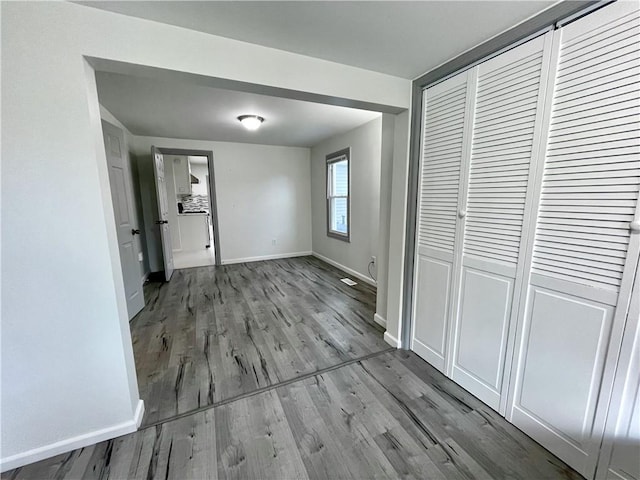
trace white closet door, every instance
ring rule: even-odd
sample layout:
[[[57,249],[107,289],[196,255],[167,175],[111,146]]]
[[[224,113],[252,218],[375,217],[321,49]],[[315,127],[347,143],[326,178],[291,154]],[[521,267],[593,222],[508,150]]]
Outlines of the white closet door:
[[[608,414],[605,435],[596,473],[597,480],[609,479],[640,480],[640,275],[636,274],[636,278],[631,299],[630,309],[627,318],[621,352],[616,375],[610,409]]]
[[[528,188],[539,152],[543,100],[545,93],[552,34],[548,33],[481,64],[477,67],[477,84],[472,146],[467,198],[464,234],[460,297],[453,336],[450,375],[457,382],[491,407],[505,413],[507,384],[503,381],[507,351],[513,344],[511,325],[517,311],[513,304],[514,292],[519,293],[515,278],[521,278],[522,267],[521,246],[525,238],[523,227],[526,213],[531,207],[532,196]]]
[[[455,273],[456,253],[460,248],[459,241],[461,225],[458,219],[459,200],[463,186],[461,182],[461,172],[465,170],[464,160],[469,144],[468,125],[472,101],[469,89],[469,73],[465,72],[425,90],[423,94],[423,138],[417,227],[412,349],[439,370],[444,371],[448,330]]]
[[[548,136],[534,243],[530,253],[531,269],[526,310],[523,315],[510,418],[513,423],[587,477],[593,476],[604,424],[638,253],[638,234],[632,231],[637,214],[640,179],[640,57],[638,4],[634,2],[617,2],[564,27],[555,33],[552,68],[555,78],[550,94],[552,109],[548,110]]]

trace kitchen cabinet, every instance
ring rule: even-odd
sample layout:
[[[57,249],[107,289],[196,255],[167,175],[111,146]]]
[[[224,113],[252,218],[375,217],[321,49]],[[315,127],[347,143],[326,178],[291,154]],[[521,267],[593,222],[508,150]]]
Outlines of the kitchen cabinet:
[[[194,213],[190,214],[184,214],[178,215],[178,219],[181,242],[181,251],[192,251],[203,250],[210,244],[209,233],[209,218],[207,213]]]
[[[175,181],[176,194],[180,195],[191,194],[191,167],[187,157],[175,157],[173,161],[174,183]]]

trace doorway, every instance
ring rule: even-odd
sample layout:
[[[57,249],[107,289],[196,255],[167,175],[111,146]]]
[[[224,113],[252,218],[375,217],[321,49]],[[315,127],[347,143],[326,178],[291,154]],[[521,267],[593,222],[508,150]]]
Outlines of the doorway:
[[[157,192],[158,196],[166,195],[169,233],[172,241],[163,243],[163,254],[165,258],[169,256],[173,257],[173,266],[177,269],[216,265],[220,265],[221,260],[213,156],[211,151],[166,148],[155,147],[155,153],[163,156],[166,192]]]

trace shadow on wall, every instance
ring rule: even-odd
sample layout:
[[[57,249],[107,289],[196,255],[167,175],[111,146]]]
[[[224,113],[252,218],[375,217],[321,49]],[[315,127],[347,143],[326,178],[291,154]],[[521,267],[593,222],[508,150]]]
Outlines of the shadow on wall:
[[[136,199],[136,205],[139,210],[138,214],[140,219],[147,219],[144,223],[144,236],[142,240],[142,247],[144,258],[144,274],[146,275],[152,272],[158,272],[164,270],[162,251],[160,248],[161,244],[160,232],[155,223],[158,219],[158,207],[152,159],[150,153],[135,156],[132,162],[135,166],[134,181],[137,185],[139,195]]]

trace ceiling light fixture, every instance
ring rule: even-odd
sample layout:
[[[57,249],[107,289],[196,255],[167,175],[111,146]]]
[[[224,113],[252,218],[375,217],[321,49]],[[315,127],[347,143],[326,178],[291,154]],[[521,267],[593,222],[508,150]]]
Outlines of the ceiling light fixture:
[[[264,118],[256,115],[243,115],[238,117],[237,117],[241,124],[248,130],[253,131],[258,129],[264,121]]]

